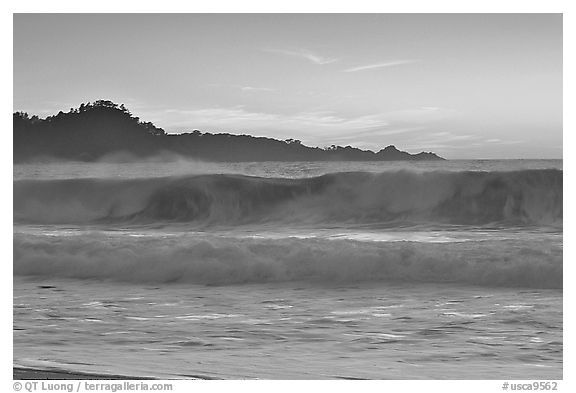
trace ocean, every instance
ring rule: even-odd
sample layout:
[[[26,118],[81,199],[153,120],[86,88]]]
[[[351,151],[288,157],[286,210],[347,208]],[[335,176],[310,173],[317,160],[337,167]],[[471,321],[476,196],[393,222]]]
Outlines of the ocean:
[[[172,378],[279,379],[562,379],[563,345],[562,291],[563,181],[562,160],[508,160],[404,162],[282,162],[217,164],[182,160],[167,162],[139,162],[15,164],[14,169],[14,299],[14,365],[38,369]]]

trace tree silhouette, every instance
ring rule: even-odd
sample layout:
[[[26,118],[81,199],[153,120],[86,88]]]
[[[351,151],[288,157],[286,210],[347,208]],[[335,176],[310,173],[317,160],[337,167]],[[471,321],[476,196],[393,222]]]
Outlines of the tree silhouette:
[[[13,113],[14,161],[19,162],[45,156],[75,160],[92,161],[113,152],[124,151],[141,157],[150,156],[166,151],[209,161],[312,161],[335,160],[421,160],[442,159],[432,153],[422,153],[415,155],[402,152],[391,146],[376,153],[368,150],[332,145],[323,149],[302,145],[300,140],[289,138],[284,141],[268,138],[245,135],[219,134],[203,133],[198,130],[178,135],[169,135],[161,128],[157,127],[151,122],[145,122],[132,115],[123,103],[119,105],[109,100],[98,100],[93,103],[83,103],[76,109],[72,107],[67,114],[61,111],[56,115],[41,119],[35,115],[31,117],[26,112],[17,112]]]

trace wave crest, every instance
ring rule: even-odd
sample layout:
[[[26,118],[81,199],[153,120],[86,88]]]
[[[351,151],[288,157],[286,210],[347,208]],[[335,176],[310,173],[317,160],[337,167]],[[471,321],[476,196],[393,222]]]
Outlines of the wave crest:
[[[108,179],[25,180],[14,182],[14,217],[17,222],[62,224],[69,223],[112,222],[116,223],[187,222],[203,225],[235,225],[263,222],[275,222],[297,224],[370,223],[416,222],[467,225],[505,224],[514,225],[562,225],[563,180],[561,170],[550,169],[507,172],[431,172],[421,173],[402,171],[375,174],[360,172],[330,174],[312,178],[294,179],[263,178],[238,175],[201,175],[184,177],[112,180]]]
[[[309,239],[286,238],[282,239],[256,239],[182,235],[162,238],[157,236],[135,237],[113,236],[94,233],[75,236],[16,235],[14,239],[14,274],[64,278],[103,279],[128,282],[184,283],[225,285],[230,284],[299,281],[329,283],[342,283],[366,281],[399,282],[424,282],[469,284],[491,286],[545,288],[562,288],[562,246],[545,240],[537,241],[501,240],[448,243],[396,242],[365,242],[349,240]]]

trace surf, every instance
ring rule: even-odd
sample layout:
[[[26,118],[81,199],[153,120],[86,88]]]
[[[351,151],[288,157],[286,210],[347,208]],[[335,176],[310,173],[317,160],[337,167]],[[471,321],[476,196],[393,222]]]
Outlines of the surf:
[[[14,275],[27,276],[106,280],[135,283],[171,283],[217,285],[230,285],[300,281],[320,284],[365,282],[444,283],[500,287],[562,288],[562,247],[558,240],[517,239],[439,243],[412,241],[378,242],[313,238],[284,238],[274,239],[227,237],[204,234],[155,235],[129,236],[121,231],[113,232],[80,232],[75,235],[34,235],[17,233],[14,237]]]
[[[563,181],[561,169],[477,172],[473,171],[458,172],[436,171],[426,173],[404,170],[379,173],[357,172],[334,173],[310,178],[272,178],[227,174],[219,174],[133,179],[98,179],[20,180],[14,182],[14,223],[59,224],[71,224],[104,223],[112,225],[163,223],[186,223],[203,226],[222,225],[234,226],[258,223],[273,223],[290,225],[383,224],[429,223],[463,225],[546,226],[562,227]]]

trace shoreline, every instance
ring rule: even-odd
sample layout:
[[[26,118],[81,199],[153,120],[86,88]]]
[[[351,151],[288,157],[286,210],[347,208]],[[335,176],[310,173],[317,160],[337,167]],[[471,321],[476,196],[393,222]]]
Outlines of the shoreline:
[[[103,374],[79,372],[72,371],[39,369],[19,367],[13,366],[13,380],[154,380],[157,378],[147,377],[140,377],[120,375],[110,374]]]

